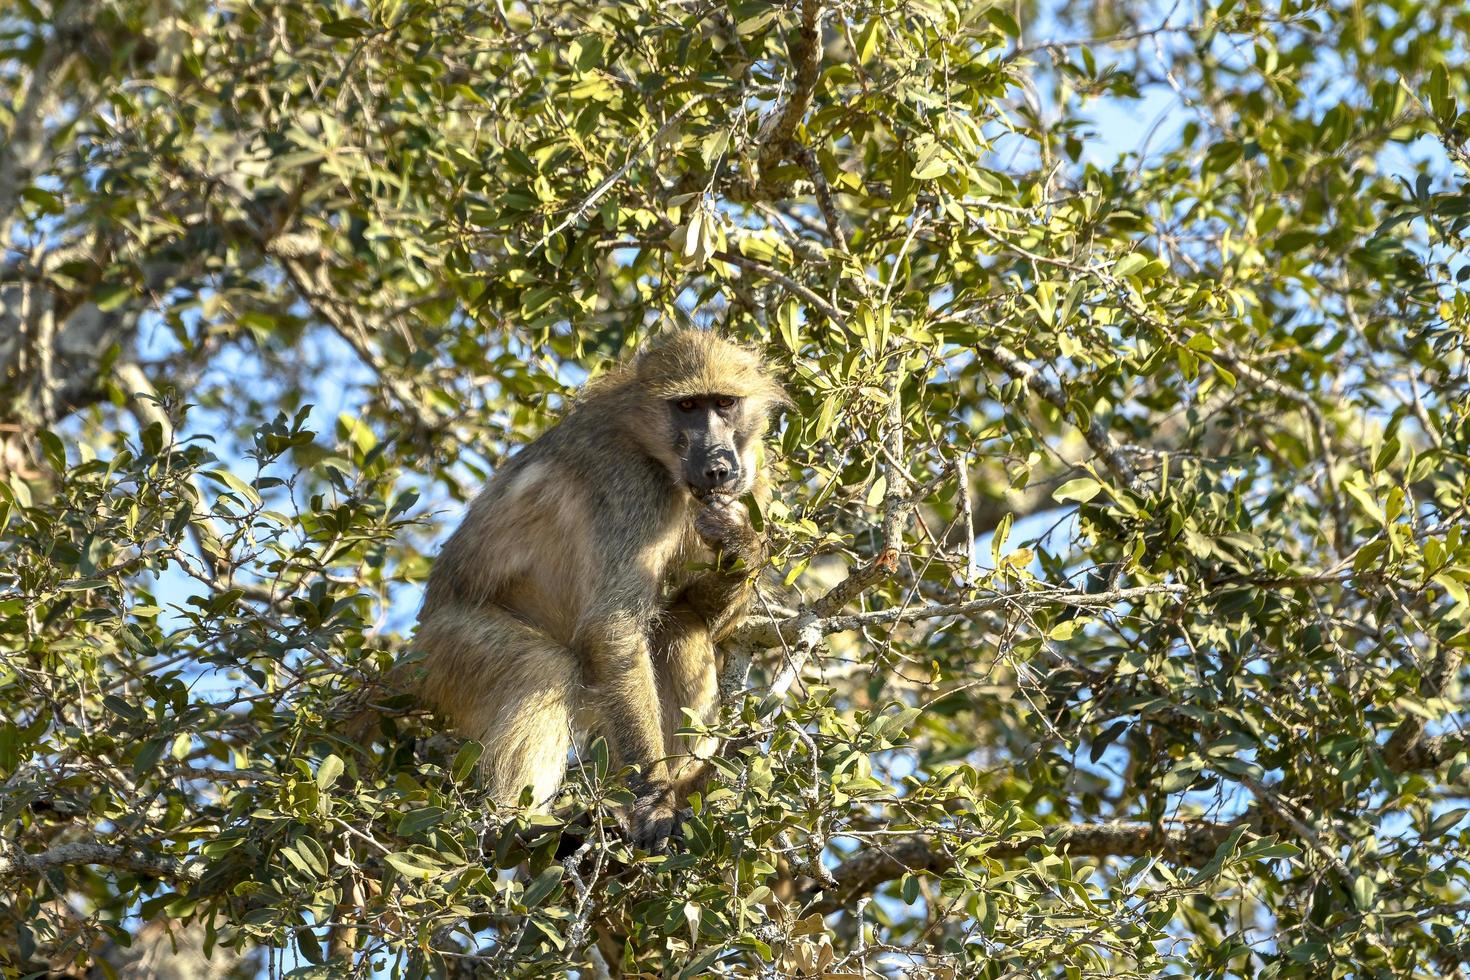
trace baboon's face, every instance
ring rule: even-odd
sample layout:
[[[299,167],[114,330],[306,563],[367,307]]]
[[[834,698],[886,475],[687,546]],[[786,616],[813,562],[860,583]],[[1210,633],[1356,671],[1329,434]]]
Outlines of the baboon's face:
[[[668,402],[673,432],[673,444],[680,461],[681,479],[698,498],[714,493],[739,495],[747,491],[754,476],[752,462],[748,457],[754,427],[749,424],[746,399],[726,394],[706,394],[675,399]]]

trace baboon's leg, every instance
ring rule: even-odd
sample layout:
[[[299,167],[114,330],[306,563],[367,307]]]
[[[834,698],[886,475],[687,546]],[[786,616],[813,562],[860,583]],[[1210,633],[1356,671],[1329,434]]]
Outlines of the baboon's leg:
[[[573,736],[572,730],[580,680],[576,660],[566,648],[510,614],[493,608],[443,607],[421,625],[415,643],[427,652],[422,691],[427,700],[448,716],[456,731],[481,742],[485,749],[481,762],[493,799],[500,804],[516,804],[524,787],[531,787],[534,806],[546,806],[562,781]]]
[[[707,756],[713,748],[713,739],[698,739],[674,734],[687,723],[681,709],[688,708],[700,723],[712,722],[718,707],[718,682],[714,651],[705,619],[686,603],[678,601],[660,619],[652,638],[653,656],[662,715],[665,749],[676,784],[685,780],[699,767],[694,756]],[[680,786],[681,795],[698,787]]]

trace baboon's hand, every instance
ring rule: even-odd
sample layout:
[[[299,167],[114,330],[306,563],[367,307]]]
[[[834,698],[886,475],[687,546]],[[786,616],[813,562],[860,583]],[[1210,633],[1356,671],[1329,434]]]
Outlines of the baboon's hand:
[[[635,801],[630,814],[630,832],[634,846],[651,854],[663,854],[667,849],[669,839],[675,832],[679,821],[672,791],[664,789],[639,798]]]
[[[711,547],[733,557],[743,558],[753,535],[746,506],[736,497],[726,494],[711,494],[705,501],[705,505],[693,520],[697,534]]]

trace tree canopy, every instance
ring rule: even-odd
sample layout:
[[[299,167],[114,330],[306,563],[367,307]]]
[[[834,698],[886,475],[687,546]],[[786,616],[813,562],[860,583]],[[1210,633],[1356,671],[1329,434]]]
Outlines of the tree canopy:
[[[215,974],[513,976],[1450,976],[1470,954],[1470,838],[1463,652],[1470,643],[1465,233],[1470,220],[1470,10],[1454,0],[1203,0],[1189,4],[881,0],[532,2],[14,0],[0,14],[0,955],[6,976],[111,974],[144,942],[188,944]],[[494,814],[476,781],[477,748],[405,704],[370,751],[343,736],[343,707],[409,649],[414,616],[436,548],[496,464],[556,421],[577,388],[668,324],[712,328],[766,350],[796,403],[767,448],[779,490],[761,519],[774,545],[751,619],[723,653],[720,773],[668,857],[631,853],[613,818],[624,791],[600,744],[583,746],[556,816]]]

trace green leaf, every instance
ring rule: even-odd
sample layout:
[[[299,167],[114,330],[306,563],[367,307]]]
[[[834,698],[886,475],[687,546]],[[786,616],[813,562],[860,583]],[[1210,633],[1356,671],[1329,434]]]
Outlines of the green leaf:
[[[316,783],[321,791],[326,791],[333,785],[344,769],[344,761],[334,754],[329,754],[320,764],[316,776]]]
[[[400,837],[411,837],[419,835],[424,831],[439,824],[448,812],[443,807],[432,806],[421,808],[411,811],[403,816],[399,822],[397,832]]]
[[[527,908],[535,908],[539,906],[561,887],[564,870],[560,864],[552,864],[539,873],[527,887],[522,897],[523,902]]]
[[[1170,794],[1182,791],[1192,785],[1199,774],[1200,768],[1198,762],[1191,762],[1182,764],[1171,769],[1159,783],[1159,791],[1166,794]]]
[[[742,38],[751,38],[761,33],[779,14],[779,9],[768,9],[737,22],[737,31]]]
[[[992,533],[991,546],[992,563],[994,567],[1000,567],[1001,557],[1005,552],[1004,548],[1014,521],[1014,514],[1007,512],[1001,517]]]
[[[1401,447],[1399,440],[1391,437],[1387,439],[1376,455],[1372,466],[1373,472],[1380,472],[1388,468],[1397,456]]]
[[[359,17],[348,17],[330,21],[322,24],[321,29],[322,33],[330,37],[341,38],[352,38],[361,37],[373,32],[375,27],[369,22]]]
[[[330,872],[329,861],[325,850],[319,842],[312,837],[303,835],[295,843],[296,849],[307,862],[310,871],[320,878],[326,878]]]
[[[1444,63],[1435,64],[1430,73],[1427,86],[1430,105],[1436,119],[1443,124],[1453,119],[1456,109],[1454,101],[1450,96],[1448,72]]]
[[[986,18],[1006,35],[1013,39],[1020,38],[1021,28],[1015,19],[1003,6],[989,6],[985,11]]]
[[[1302,847],[1286,842],[1258,842],[1244,848],[1241,853],[1241,857],[1257,860],[1265,860],[1298,857],[1302,852]]]
[[[224,485],[247,500],[251,505],[258,506],[262,505],[262,499],[254,488],[238,477],[226,470],[208,470],[200,472],[205,476]]]
[[[295,930],[294,937],[303,957],[311,964],[320,965],[325,961],[320,943],[313,930],[307,927],[302,927]]]
[[[879,38],[883,31],[883,20],[881,16],[873,16],[867,22],[863,29],[859,32],[856,42],[856,53],[859,63],[866,64],[871,62],[877,49]]]
[[[1145,254],[1134,252],[1124,256],[1117,261],[1112,270],[1114,277],[1123,278],[1136,274],[1149,264],[1149,258]]]
[[[1321,236],[1318,231],[1311,229],[1300,229],[1286,232],[1277,237],[1275,245],[1276,250],[1284,254],[1292,254],[1311,244],[1320,242]]]
[[[112,312],[122,307],[135,292],[129,283],[114,282],[101,285],[93,292],[93,301],[102,312]]]
[[[1359,480],[1348,480],[1343,483],[1343,487],[1359,504],[1365,513],[1377,523],[1382,524],[1387,523],[1386,515],[1382,508],[1372,495]]]
[[[930,180],[949,173],[949,165],[945,158],[945,148],[939,142],[933,142],[924,147],[917,159],[911,172],[911,178],[918,180]]]
[[[1470,606],[1470,593],[1467,589],[1466,585],[1447,573],[1440,572],[1432,577],[1432,581],[1441,586],[1454,602],[1461,607]]]
[[[42,429],[36,432],[36,436],[53,468],[59,472],[63,472],[67,469],[66,451],[61,439],[49,430]]]
[[[1061,332],[1071,320],[1073,314],[1086,285],[1086,280],[1080,277],[1073,281],[1068,289],[1056,321],[1056,329]]]
[[[439,874],[441,869],[433,862],[418,854],[403,852],[394,852],[384,856],[384,861],[401,874],[410,879],[427,880]]]
[[[1459,807],[1451,809],[1434,817],[1426,832],[1426,837],[1433,838],[1442,836],[1463,820],[1466,815],[1470,813],[1470,808]]]
[[[1190,883],[1191,887],[1200,885],[1219,874],[1224,865],[1235,855],[1239,842],[1249,827],[1243,822],[1233,828],[1229,835],[1219,844],[1210,860],[1196,872]]]
[[[1365,911],[1372,909],[1377,892],[1377,886],[1370,877],[1363,873],[1355,877],[1352,887],[1352,894],[1354,902],[1358,909]]]
[[[716,945],[705,950],[688,962],[678,975],[681,980],[690,980],[707,975],[707,971],[721,958],[725,951],[724,947]]]
[[[466,741],[457,752],[451,766],[452,778],[459,783],[465,782],[474,770],[482,755],[484,750],[482,745],[475,741]]]
[[[1097,480],[1085,477],[1081,477],[1066,482],[1056,489],[1052,498],[1060,502],[1073,501],[1080,503],[1087,503],[1103,490],[1103,485]]]
[[[132,768],[135,778],[142,778],[151,772],[159,763],[172,740],[172,735],[160,735],[147,740],[139,750],[134,759]]]

